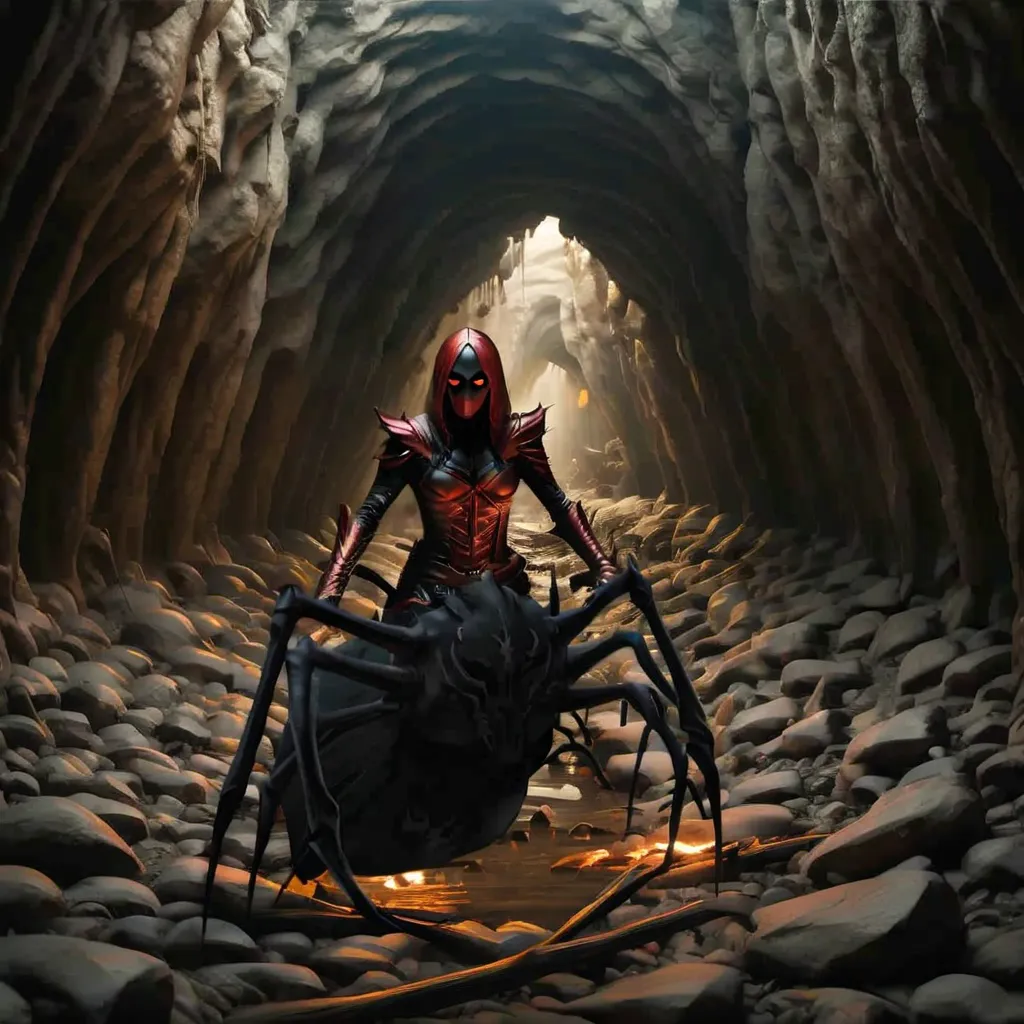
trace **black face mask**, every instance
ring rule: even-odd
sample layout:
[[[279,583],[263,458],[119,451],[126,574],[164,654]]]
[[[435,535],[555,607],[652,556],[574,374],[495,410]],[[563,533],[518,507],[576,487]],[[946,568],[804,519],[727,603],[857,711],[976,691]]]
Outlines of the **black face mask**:
[[[484,373],[476,353],[471,345],[467,344],[462,349],[449,372],[447,392],[452,409],[457,416],[463,419],[472,418],[483,406],[489,392],[489,383]]]

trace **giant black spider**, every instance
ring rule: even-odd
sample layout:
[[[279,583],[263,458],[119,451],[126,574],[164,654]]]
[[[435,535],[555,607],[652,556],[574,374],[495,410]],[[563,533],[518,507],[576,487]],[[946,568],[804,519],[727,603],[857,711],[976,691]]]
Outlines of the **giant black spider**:
[[[248,785],[279,673],[286,668],[290,701],[288,727],[261,793],[258,829],[250,881],[250,900],[278,807],[283,807],[291,845],[293,875],[305,882],[328,870],[371,930],[437,937],[431,926],[377,906],[361,889],[355,876],[380,876],[445,865],[502,837],[519,814],[531,776],[549,760],[560,717],[621,699],[634,708],[645,722],[638,763],[651,733],[658,734],[671,758],[676,781],[671,803],[667,849],[660,865],[624,876],[547,941],[566,940],[621,903],[672,863],[686,791],[689,756],[701,770],[715,831],[716,860],[721,856],[721,810],[712,736],[699,701],[654,602],[650,585],[631,558],[626,569],[594,590],[582,606],[560,612],[554,585],[549,608],[498,584],[487,573],[405,626],[363,618],[304,595],[294,586],[282,589],[272,617],[266,660],[239,748],[223,785],[210,848],[207,908],[226,831]],[[646,617],[672,682],[666,681],[640,632],[619,631],[601,639],[572,643],[613,602],[626,594]],[[616,650],[630,649],[653,684],[576,685],[583,675]],[[338,649],[326,649],[303,637],[290,651],[287,644],[300,617],[338,628],[357,639]],[[667,721],[666,704],[674,704],[687,739],[685,750]]]

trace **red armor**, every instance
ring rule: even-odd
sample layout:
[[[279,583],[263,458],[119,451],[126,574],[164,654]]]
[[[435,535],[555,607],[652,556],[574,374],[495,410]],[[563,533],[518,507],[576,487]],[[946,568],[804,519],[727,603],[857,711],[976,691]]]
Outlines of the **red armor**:
[[[586,562],[596,581],[614,574],[615,568],[596,539],[580,504],[569,501],[554,479],[542,441],[545,430],[545,411],[541,406],[527,414],[511,414],[501,362],[492,340],[480,332],[465,328],[444,341],[435,363],[430,413],[411,418],[377,415],[388,436],[372,490],[350,524],[344,506],[332,560],[318,587],[317,597],[338,599],[386,509],[405,486],[413,487],[423,522],[424,535],[410,555],[398,587],[397,601],[424,600],[465,584],[488,570],[502,583],[526,591],[525,560],[507,546],[507,525],[513,497],[522,480],[534,491],[556,524],[552,532],[568,543]],[[473,387],[487,390],[482,403],[468,393]],[[455,410],[476,405],[474,416],[459,416]]]

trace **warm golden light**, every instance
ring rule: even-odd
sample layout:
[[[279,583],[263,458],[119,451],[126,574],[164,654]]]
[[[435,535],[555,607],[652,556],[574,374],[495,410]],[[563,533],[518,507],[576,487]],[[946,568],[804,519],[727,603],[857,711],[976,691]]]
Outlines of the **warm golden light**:
[[[585,388],[580,390],[578,398],[578,408],[582,409],[588,406],[589,400],[589,391]]]
[[[425,872],[420,871],[411,871],[398,876],[390,876],[386,877],[383,883],[384,887],[393,890],[410,886],[426,884]]]

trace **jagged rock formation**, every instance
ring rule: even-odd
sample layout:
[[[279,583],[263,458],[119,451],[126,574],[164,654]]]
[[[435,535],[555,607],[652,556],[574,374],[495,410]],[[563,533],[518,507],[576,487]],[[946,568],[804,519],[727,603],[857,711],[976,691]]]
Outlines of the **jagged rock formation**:
[[[95,567],[107,543],[118,562],[216,555],[216,526],[247,534],[269,526],[315,526],[348,481],[361,480],[374,441],[370,405],[401,400],[440,315],[498,267],[507,238],[553,212],[604,266],[623,296],[643,309],[641,393],[659,421],[653,467],[642,474],[678,498],[861,537],[923,581],[947,543],[980,623],[993,588],[1009,580],[1024,591],[1024,509],[1020,489],[1022,375],[1019,211],[1022,160],[1012,115],[1021,77],[1021,11],[1012,3],[737,0],[695,3],[557,0],[526,5],[240,0],[86,0],[0,9],[8,95],[0,151],[0,385],[0,625],[7,648],[24,661],[33,641],[13,616],[19,564],[33,582],[61,581],[78,591],[84,561]]]

